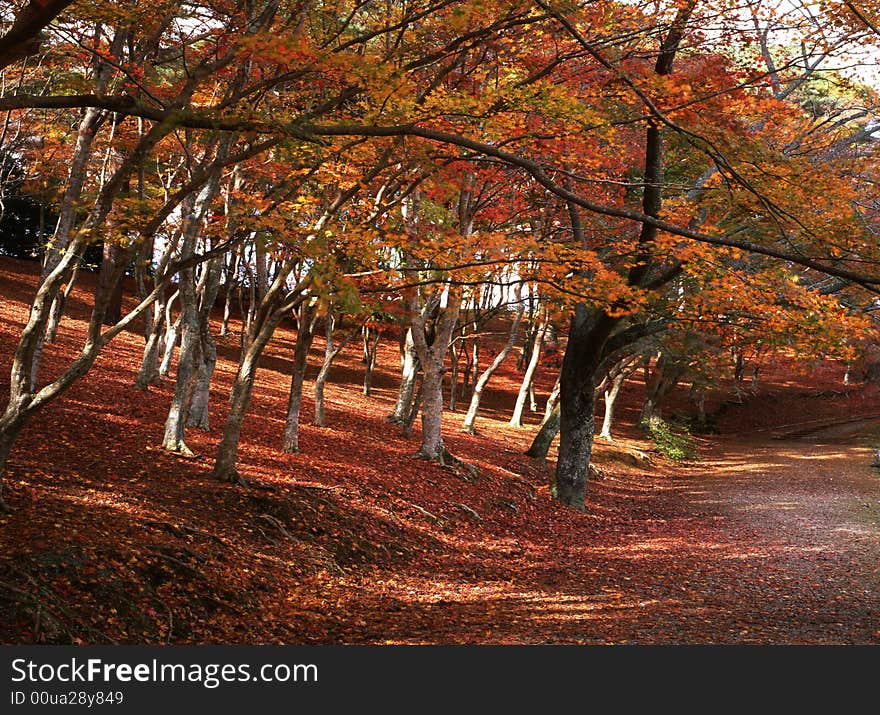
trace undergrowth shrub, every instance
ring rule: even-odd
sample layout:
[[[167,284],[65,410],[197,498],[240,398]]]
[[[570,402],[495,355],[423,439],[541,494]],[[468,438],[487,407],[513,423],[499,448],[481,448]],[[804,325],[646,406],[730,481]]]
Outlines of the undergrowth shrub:
[[[649,426],[650,433],[657,449],[663,456],[672,461],[679,462],[698,460],[700,456],[697,448],[688,426],[682,423],[657,420]]]

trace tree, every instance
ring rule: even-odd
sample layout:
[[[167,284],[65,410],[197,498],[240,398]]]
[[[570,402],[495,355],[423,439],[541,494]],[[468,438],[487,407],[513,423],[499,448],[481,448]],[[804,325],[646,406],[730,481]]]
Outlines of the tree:
[[[427,457],[442,455],[442,383],[447,349],[467,289],[486,282],[486,266],[504,260],[531,267],[528,278],[570,323],[560,382],[560,452],[556,492],[564,503],[583,509],[592,439],[595,388],[609,360],[644,335],[653,321],[674,315],[681,280],[689,297],[710,294],[715,281],[746,281],[762,294],[758,307],[777,306],[777,295],[820,324],[842,304],[857,311],[859,289],[876,290],[878,250],[867,227],[875,218],[864,161],[856,161],[873,134],[866,115],[817,99],[817,61],[845,54],[848,40],[873,41],[873,5],[823,2],[821,22],[806,4],[796,27],[806,38],[802,57],[771,41],[785,8],[752,3],[747,14],[716,2],[534,4],[513,2],[500,7],[469,0],[353,4],[337,17],[316,6],[263,0],[241,4],[200,3],[197,20],[176,22],[191,9],[181,3],[76,4],[47,27],[46,62],[67,69],[41,86],[43,70],[21,61],[18,88],[0,98],[5,117],[47,126],[100,130],[66,145],[53,171],[60,220],[70,224],[65,245],[59,240],[17,351],[8,406],[0,423],[0,464],[29,416],[81,376],[114,332],[153,309],[147,345],[168,307],[163,291],[178,281],[182,346],[169,446],[179,447],[193,390],[205,397],[210,378],[211,332],[205,330],[220,263],[235,248],[242,274],[253,273],[242,358],[215,473],[235,482],[237,443],[259,356],[284,314],[315,299],[325,307],[377,258],[383,275],[376,293],[407,297],[410,343],[400,402],[411,416],[417,362],[422,371],[422,450]],[[64,379],[39,389],[39,350],[48,325],[84,249],[99,240],[107,252],[88,340]],[[233,166],[265,178],[254,213],[219,206]],[[113,311],[122,272],[136,259],[142,304],[106,331],[99,326]],[[475,212],[474,178],[490,175],[507,198]],[[213,214],[235,217],[219,244],[208,229]],[[319,254],[329,231],[336,234],[345,262]],[[144,257],[164,248],[148,293]],[[42,158],[33,147],[20,152],[26,171]],[[87,168],[80,188],[70,167],[74,161]],[[154,358],[145,355],[144,380],[152,379]],[[425,329],[433,319],[436,339],[429,345]],[[831,291],[821,275],[843,283]],[[324,196],[317,184],[341,193]]]

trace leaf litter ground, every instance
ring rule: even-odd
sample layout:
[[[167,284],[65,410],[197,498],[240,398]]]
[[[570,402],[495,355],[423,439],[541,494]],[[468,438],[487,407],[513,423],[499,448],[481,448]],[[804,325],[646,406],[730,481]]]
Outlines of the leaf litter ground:
[[[311,381],[307,383],[299,454],[279,451],[294,333],[284,326],[263,361],[242,441],[239,464],[253,486],[233,487],[212,481],[210,472],[237,358],[237,335],[218,339],[219,358],[211,408],[211,432],[187,431],[196,459],[179,458],[158,448],[173,388],[171,380],[142,394],[131,387],[144,342],[135,331],[119,336],[84,379],[36,417],[21,436],[6,473],[4,493],[17,512],[0,518],[0,642],[19,643],[880,643],[880,481],[871,465],[870,436],[819,431],[775,441],[780,428],[818,419],[833,423],[871,412],[876,390],[842,390],[837,365],[800,376],[783,362],[774,368],[761,392],[738,403],[714,400],[720,434],[699,441],[703,460],[685,465],[668,465],[634,427],[642,387],[634,380],[626,387],[617,442],[597,445],[595,459],[603,478],[591,483],[586,514],[575,513],[553,502],[548,491],[551,467],[523,457],[540,415],[529,415],[525,431],[505,426],[520,379],[511,359],[487,392],[475,438],[458,432],[463,410],[445,415],[445,438],[452,453],[479,468],[481,479],[410,458],[418,445],[384,420],[396,396],[397,344],[383,340],[371,399],[361,395],[362,365],[355,345],[343,352],[327,387],[327,428],[311,427]],[[8,366],[36,281],[36,265],[0,260],[0,389],[8,389]],[[72,294],[70,314],[46,355],[45,380],[59,373],[82,335],[91,285],[87,275]],[[546,397],[554,377],[547,368],[539,378],[539,395]],[[324,345],[316,340],[309,379],[313,379]]]

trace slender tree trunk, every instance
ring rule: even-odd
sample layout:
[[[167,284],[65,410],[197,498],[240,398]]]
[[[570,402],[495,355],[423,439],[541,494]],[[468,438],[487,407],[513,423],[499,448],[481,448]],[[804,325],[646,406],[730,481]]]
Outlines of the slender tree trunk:
[[[149,292],[147,285],[148,268],[151,264],[154,250],[155,236],[153,238],[144,242],[135,262],[135,272],[136,292],[139,302],[145,298]],[[153,331],[154,314],[148,311],[145,315],[143,327],[143,336],[146,342]],[[142,166],[140,172],[144,172]]]
[[[230,264],[227,271],[227,276],[225,284],[225,294],[223,316],[220,331],[220,336],[226,336],[228,332],[231,313],[232,296],[237,287],[238,283],[237,279],[239,256],[239,252],[235,251],[231,253]]]
[[[210,332],[210,316],[217,298],[224,257],[220,256],[211,260],[204,266],[200,290],[199,325],[200,343],[200,360],[195,388],[188,416],[187,426],[194,427],[207,431],[210,429],[209,411],[210,386],[216,363],[217,354],[216,345]]]
[[[243,333],[244,344],[241,357],[230,395],[230,410],[225,423],[214,466],[214,477],[221,481],[240,484],[242,480],[237,469],[237,457],[243,421],[250,405],[258,361],[283,316],[298,305],[306,294],[304,284],[300,284],[283,296],[284,285],[291,268],[286,262],[260,302],[259,309],[255,310],[251,333]]]
[[[404,423],[411,410],[419,368],[419,361],[413,341],[411,329],[407,329],[401,355],[401,379],[395,408],[388,417],[389,421],[400,424]]]
[[[365,371],[363,385],[363,395],[369,397],[371,394],[373,375],[377,359],[378,345],[381,335],[379,329],[363,326],[363,340]]]
[[[412,437],[415,421],[421,410],[423,395],[423,385],[421,381],[418,381],[418,388],[414,390],[414,393],[411,399],[411,403],[408,407],[402,423],[402,432],[404,437],[408,439]]]
[[[358,332],[358,327],[353,328],[338,346],[334,346],[334,336],[336,321],[336,317],[332,312],[328,312],[325,321],[325,330],[326,338],[324,360],[315,381],[314,389],[315,411],[313,425],[320,427],[326,426],[324,399],[324,390],[333,361]]]
[[[243,421],[250,405],[259,358],[275,327],[268,322],[244,352],[230,392],[230,408],[224,427],[215,462],[213,473],[219,481],[234,483],[241,483],[242,480],[237,469],[237,457]]]
[[[462,347],[462,352],[464,356],[465,362],[462,378],[462,394],[469,399],[472,395],[474,385],[478,376],[477,374],[472,381],[473,371],[473,362],[472,353],[466,342]]]
[[[646,429],[650,429],[662,421],[662,403],[667,394],[677,385],[682,373],[681,368],[668,359],[664,352],[658,359],[655,368],[648,385],[647,392],[639,422],[640,426]]]
[[[165,378],[169,377],[175,349],[181,334],[181,319],[179,316],[172,324],[166,321],[164,335],[164,348],[163,357],[159,369],[159,376]],[[170,311],[166,310],[166,316],[170,316]]]
[[[449,411],[455,411],[457,404],[458,381],[459,373],[459,362],[461,350],[455,341],[450,346],[450,359],[451,367],[450,384]]]
[[[65,310],[68,299],[77,279],[79,270],[78,262],[73,268],[65,286],[58,294],[53,302],[46,328],[46,336],[45,340],[51,343],[55,343],[60,322]],[[35,370],[39,369],[39,359],[35,363]],[[37,377],[36,372],[33,377],[33,383],[36,384]]]
[[[612,379],[611,383],[604,392],[604,418],[600,434],[600,438],[609,442],[613,441],[612,433],[611,431],[613,423],[615,403],[623,383],[627,377],[627,373],[621,371]]]
[[[523,348],[518,357],[516,365],[516,370],[523,373],[531,359],[531,349],[533,345],[535,337],[539,327],[538,322],[535,318],[537,310],[541,307],[535,303],[535,293],[530,289],[527,299],[528,328],[526,338],[523,344]]]
[[[525,453],[528,456],[539,459],[546,459],[553,441],[559,431],[560,419],[560,412],[559,403],[557,400],[554,405],[550,408],[543,421],[529,448]]]
[[[421,415],[422,437],[420,447],[415,457],[428,460],[440,460],[446,451],[442,440],[442,423],[443,401],[442,389],[445,359],[453,330],[458,318],[460,302],[455,290],[449,289],[446,308],[440,311],[440,315],[436,322],[434,342],[429,347],[425,335],[425,324],[432,311],[432,303],[436,296],[429,299],[423,309],[415,314],[411,325],[414,342],[422,369],[421,402]]]
[[[162,332],[164,327],[163,318],[165,304],[164,295],[154,304],[153,317],[151,323],[151,331],[147,338],[141,363],[135,381],[135,388],[146,392],[151,384],[157,384],[160,379],[158,365]]]
[[[162,446],[165,450],[191,456],[193,454],[185,442],[185,429],[195,384],[200,357],[201,341],[197,309],[194,292],[193,279],[189,271],[181,271],[180,286],[181,315],[180,322],[180,339],[181,343],[176,375],[175,391],[166,421]]]
[[[112,275],[116,271],[119,261],[123,260],[124,250],[118,247],[105,243],[103,249],[103,258],[99,274],[99,281],[104,276]],[[118,280],[112,293],[104,320],[106,325],[114,325],[122,318],[123,280]]]
[[[176,376],[175,391],[166,421],[162,446],[165,450],[186,455],[193,455],[185,441],[185,431],[202,357],[202,335],[194,268],[190,267],[179,272],[179,297],[181,306],[180,325],[180,348]],[[181,258],[190,258],[194,253],[204,217],[217,189],[216,180],[206,184],[192,202],[189,209],[180,250]]]
[[[480,342],[478,338],[474,338],[472,342],[472,347],[471,358],[469,362],[471,374],[470,380],[472,385],[474,385],[478,379],[479,373]]]
[[[738,348],[734,348],[734,391],[737,399],[741,401],[742,397],[742,386],[744,374],[744,355],[742,349]]]
[[[297,330],[297,336],[294,354],[293,367],[286,419],[282,443],[282,451],[289,453],[299,452],[298,439],[298,433],[302,400],[302,389],[306,371],[308,354],[314,337],[314,321],[315,307],[309,304],[303,304],[300,309]]]
[[[256,317],[257,309],[259,302],[257,287],[256,277],[243,256],[242,260],[248,277],[248,296],[247,311],[244,311],[242,305],[240,308],[243,317],[242,340],[243,346],[246,341],[246,336],[251,334],[253,330],[253,325]]]
[[[530,357],[517,398],[509,424],[515,427],[522,427],[522,418],[524,410],[540,359],[541,348],[549,326],[549,321],[545,315],[535,334],[530,353]]]
[[[490,378],[507,358],[515,345],[522,319],[526,308],[521,301],[522,286],[519,282],[515,288],[515,299],[518,304],[517,311],[510,328],[507,341],[505,345],[492,362],[480,376],[475,383],[468,410],[462,424],[462,430],[471,434],[475,433],[475,422],[483,391]]]
[[[268,259],[265,248],[258,240],[255,245],[255,288],[257,301],[261,300],[265,295],[267,291],[269,282],[268,275]]]
[[[555,410],[559,402],[561,378],[558,376],[545,405],[544,418],[542,419],[546,420],[550,417],[551,413]]]
[[[88,165],[92,155],[94,140],[103,110],[87,108],[79,125],[67,183],[53,237],[46,251],[40,281],[44,281],[62,261],[62,257],[72,240],[79,202],[82,195]],[[45,338],[50,335],[50,342],[54,342],[70,289],[57,293],[53,297],[44,334],[39,336],[33,355],[31,373],[31,387],[36,388]],[[100,61],[95,77],[95,92],[100,95],[105,90],[113,72],[112,64]],[[119,55],[125,39],[126,31],[117,30],[109,49],[111,55]],[[107,213],[114,197],[104,201]],[[74,280],[72,272],[68,281]]]

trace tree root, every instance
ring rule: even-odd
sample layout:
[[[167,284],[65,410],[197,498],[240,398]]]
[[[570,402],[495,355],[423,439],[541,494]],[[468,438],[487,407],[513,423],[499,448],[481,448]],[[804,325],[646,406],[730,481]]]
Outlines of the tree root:
[[[413,508],[424,516],[432,520],[433,522],[442,526],[444,522],[442,519],[431,512],[418,505],[413,503],[407,502],[408,506]]]
[[[197,455],[182,441],[177,442],[165,442],[162,446],[163,450],[189,459],[197,458]]]
[[[421,449],[411,456],[412,458],[427,461],[437,462],[442,468],[458,474],[467,481],[479,481],[481,475],[475,466],[460,459],[454,456],[442,443],[439,449],[435,454],[430,454]],[[467,471],[467,474],[459,473],[456,469],[457,466]]]
[[[214,477],[221,482],[241,486],[248,486],[247,480],[243,478],[235,467],[214,469]]]
[[[476,522],[481,524],[483,521],[482,517],[473,509],[465,504],[461,503],[454,502],[453,505],[457,507]]]
[[[38,630],[47,617],[74,642],[81,641],[80,635],[84,633],[93,639],[115,645],[119,643],[99,629],[93,627],[76,615],[60,597],[49,589],[40,584],[33,576],[25,571],[17,570],[40,595],[5,582],[0,582],[0,589],[5,589],[10,595],[5,598],[36,609],[35,615],[35,635],[39,636]],[[64,619],[60,617],[52,611],[57,611]],[[76,632],[75,628],[80,628],[80,634]]]
[[[11,514],[16,510],[12,507],[0,497],[0,514]]]
[[[225,547],[229,546],[225,540],[219,536],[210,532],[196,528],[187,524],[175,524],[171,522],[160,520],[145,520],[144,523],[162,528],[168,531],[177,538],[183,538],[188,533],[194,535],[205,537]]]
[[[281,522],[275,517],[269,514],[263,513],[258,518],[265,520],[274,527],[289,541],[295,541],[294,537],[290,534]]]
[[[160,558],[180,568],[205,581],[209,580],[202,572],[183,561],[161,550],[155,550],[150,552]]]

